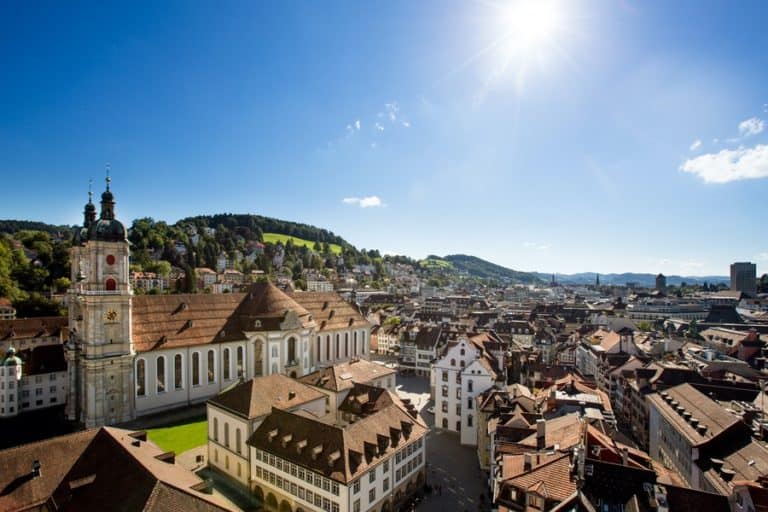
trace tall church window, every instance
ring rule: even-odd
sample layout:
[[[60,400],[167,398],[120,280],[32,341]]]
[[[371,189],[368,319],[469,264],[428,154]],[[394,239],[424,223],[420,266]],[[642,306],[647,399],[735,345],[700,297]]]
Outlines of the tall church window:
[[[329,360],[332,358],[331,353],[331,340],[330,335],[326,335],[326,359]]]
[[[278,356],[278,349],[276,345],[273,345],[271,349],[271,357],[273,358],[277,358]]]
[[[108,291],[115,291],[116,289],[116,281],[112,278],[108,278],[105,282],[105,289]]]
[[[366,346],[365,335],[365,331],[362,331],[361,334],[361,342],[362,342],[361,347],[361,351],[364,355],[366,352]]]
[[[174,385],[175,389],[180,389],[183,387],[182,382],[182,369],[183,363],[181,354],[176,354],[174,357]]]
[[[223,352],[224,361],[223,362],[223,377],[225,380],[229,380],[231,376],[230,375],[231,372],[230,367],[230,348],[225,348]]]
[[[213,437],[214,441],[218,441],[218,418],[214,417],[213,426]]]
[[[321,336],[318,336],[317,339],[316,359],[319,361],[321,360]]]
[[[297,360],[296,355],[296,340],[294,337],[290,337],[288,341],[288,360],[289,364],[291,364]]]
[[[345,357],[349,358],[349,341],[348,334],[345,334]]]
[[[143,359],[138,359],[136,366],[136,373],[137,391],[136,389],[137,396],[145,396],[146,392],[146,361]]]
[[[192,372],[193,373],[192,380],[192,385],[196,386],[200,385],[200,352],[194,352],[192,356],[192,367],[193,365]]]
[[[238,378],[244,376],[244,350],[242,346],[238,346],[237,349],[237,374]]]
[[[340,358],[340,337],[337,333],[335,339],[335,349],[336,359]]]
[[[165,392],[166,388],[165,363],[165,356],[159,356],[156,361],[156,387],[157,393]]]
[[[229,423],[225,421],[224,426],[224,443],[227,448],[229,448]]]
[[[236,451],[239,455],[241,452],[241,431],[238,427],[236,430]]]
[[[215,382],[215,357],[214,350],[209,350],[207,354],[207,381],[209,384]]]

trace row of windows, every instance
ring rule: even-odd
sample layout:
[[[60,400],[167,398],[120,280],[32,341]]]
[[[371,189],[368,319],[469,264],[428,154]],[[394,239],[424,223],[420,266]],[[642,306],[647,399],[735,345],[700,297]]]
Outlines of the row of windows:
[[[396,483],[407,477],[412,471],[420,467],[423,459],[421,453],[419,453],[418,456],[408,461],[403,467],[396,470],[395,479]]]
[[[242,437],[240,428],[236,428],[235,431],[235,451],[239,454],[241,454]],[[230,436],[229,423],[224,422],[224,445],[226,448],[230,448]],[[219,442],[218,427],[218,418],[214,416],[213,421],[213,437],[214,441]]]
[[[406,446],[406,448],[401,451],[396,453],[396,464],[400,464],[402,459],[403,461],[412,455],[422,448],[423,444],[423,438],[417,439],[417,441]]]
[[[166,356],[159,356],[155,362],[155,381],[154,385],[156,394],[167,391]],[[146,369],[147,362],[144,358],[139,358],[136,363],[136,396],[147,396],[147,387]],[[183,389],[184,364],[182,354],[176,354],[173,358],[173,389]],[[192,352],[192,385],[198,387],[201,383],[201,352]],[[207,371],[206,378],[207,384],[213,384],[216,380],[215,350],[209,349],[206,354],[207,362]],[[224,379],[229,381],[232,377],[231,352],[230,348],[224,348],[223,353],[224,362],[223,367]],[[236,377],[244,376],[244,347],[237,347],[236,354]]]
[[[277,469],[278,470],[297,478],[333,494],[339,496],[339,485],[338,483],[313,472],[302,467],[260,450],[255,450],[256,454],[256,459]]]
[[[328,499],[314,492],[288,480],[266,469],[262,470],[261,466],[256,466],[256,478],[266,482],[279,488],[303,501],[329,512],[339,512],[339,504]]]
[[[325,357],[322,357],[323,353],[322,348],[322,336],[318,336],[316,342],[316,354],[318,360],[324,360],[337,359],[341,358],[340,343],[340,334],[335,334],[335,357],[332,357],[331,335],[326,335],[325,340]],[[349,333],[344,333],[344,357],[349,358]],[[358,354],[358,332],[353,332],[353,349],[352,354],[353,356]],[[364,330],[361,334],[362,345],[360,353],[365,354],[365,334]]]

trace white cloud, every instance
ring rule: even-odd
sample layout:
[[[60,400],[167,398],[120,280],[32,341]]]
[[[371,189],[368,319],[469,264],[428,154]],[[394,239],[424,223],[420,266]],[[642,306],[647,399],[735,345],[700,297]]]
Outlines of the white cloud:
[[[361,128],[361,124],[360,120],[356,120],[354,124],[355,128],[355,129],[359,131]]]
[[[391,122],[396,122],[400,108],[397,102],[393,102],[385,104],[386,114]]]
[[[741,147],[734,150],[724,149],[717,153],[705,154],[686,161],[679,167],[681,171],[697,175],[707,183],[724,183],[746,179],[756,179],[768,177],[768,145],[757,145],[752,148]]]
[[[353,197],[348,197],[343,199],[342,201],[344,204],[348,204],[357,205],[362,208],[377,207],[385,206],[379,197],[374,195],[375,196],[361,197],[363,198]]]
[[[703,145],[702,144],[701,140],[698,140],[697,138],[697,140],[693,142],[690,146],[690,151],[695,151],[701,147]]]
[[[375,128],[379,131],[384,131],[384,126],[377,122],[375,124]]]
[[[534,242],[523,242],[523,247],[531,249],[540,250],[545,250],[551,247],[547,244],[542,244]]]
[[[738,125],[739,132],[741,136],[745,137],[758,134],[762,132],[765,128],[765,124],[763,120],[757,117],[753,117],[743,121]]]
[[[410,122],[406,121],[403,121],[402,123],[402,127],[403,126],[407,128],[411,126]]]

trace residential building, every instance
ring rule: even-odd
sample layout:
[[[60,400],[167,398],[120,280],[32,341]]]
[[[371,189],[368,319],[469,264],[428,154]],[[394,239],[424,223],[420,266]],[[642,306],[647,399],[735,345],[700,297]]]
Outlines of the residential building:
[[[406,329],[403,329],[400,341],[400,369],[411,371],[420,376],[429,376],[431,363],[436,357],[436,353],[442,330],[441,327],[434,325],[414,325]]]
[[[274,408],[248,440],[251,453],[251,487],[256,496],[271,510],[304,510],[342,512],[397,511],[405,500],[423,486],[425,479],[426,434],[429,428],[395,394],[380,388],[356,384],[336,411],[321,418],[302,412],[291,412]]]
[[[0,320],[11,320],[16,318],[16,309],[12,305],[11,301],[4,297],[0,297]]]
[[[322,393],[282,374],[274,374],[249,380],[224,391],[207,402],[208,446],[208,464],[246,486],[249,484],[250,466],[250,452],[246,443],[255,430],[274,408],[290,411],[305,410],[317,416],[323,416],[326,412],[326,396]]]
[[[326,367],[299,378],[300,382],[313,388],[322,393],[325,398],[325,410],[329,412],[337,409],[357,383],[385,389],[395,392],[396,388],[396,372],[392,368],[362,359],[355,359],[348,362],[341,363]]]

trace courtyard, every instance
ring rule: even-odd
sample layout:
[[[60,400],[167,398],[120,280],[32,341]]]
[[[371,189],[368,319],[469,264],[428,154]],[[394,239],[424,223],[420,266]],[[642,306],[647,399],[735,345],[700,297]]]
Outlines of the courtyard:
[[[458,433],[434,429],[434,415],[426,411],[431,404],[429,396],[429,377],[404,376],[397,374],[397,391],[400,397],[410,399],[428,426],[433,429],[430,433],[427,442],[427,482],[434,490],[416,508],[420,511],[472,511],[489,510],[487,498],[482,503],[480,497],[486,491],[485,477],[479,466],[475,447],[460,446]]]

